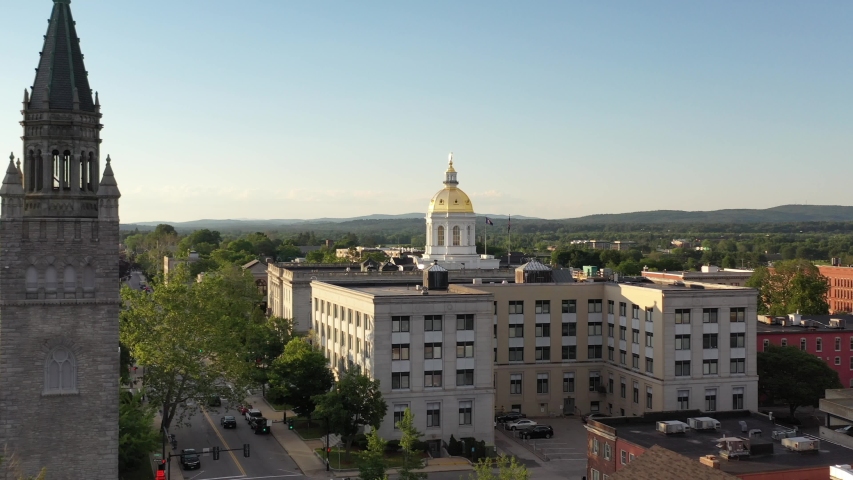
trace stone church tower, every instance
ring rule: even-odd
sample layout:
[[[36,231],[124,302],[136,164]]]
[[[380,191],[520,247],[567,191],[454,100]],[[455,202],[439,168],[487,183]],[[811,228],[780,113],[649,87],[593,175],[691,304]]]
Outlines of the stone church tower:
[[[119,235],[118,200],[120,196],[108,158],[100,184],[100,104],[90,88],[68,0],[55,0],[32,91],[25,90],[23,104],[23,164],[10,161],[0,192],[2,207],[0,214],[0,447],[19,458],[27,475],[46,467],[49,479],[117,479],[119,366],[119,278],[118,257]]]

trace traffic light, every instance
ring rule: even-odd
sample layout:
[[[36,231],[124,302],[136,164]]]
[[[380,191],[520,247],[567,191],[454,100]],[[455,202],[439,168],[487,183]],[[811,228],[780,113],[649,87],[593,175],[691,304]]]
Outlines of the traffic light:
[[[220,447],[216,446],[213,448],[212,455],[213,453],[213,460],[219,460],[220,454]]]
[[[244,444],[243,447],[243,451],[244,457],[250,457],[250,445],[248,444]]]
[[[294,428],[294,421],[293,419],[289,419],[288,421],[287,419],[288,428],[289,430],[293,430]]]
[[[327,447],[327,453],[331,453],[331,447]]]

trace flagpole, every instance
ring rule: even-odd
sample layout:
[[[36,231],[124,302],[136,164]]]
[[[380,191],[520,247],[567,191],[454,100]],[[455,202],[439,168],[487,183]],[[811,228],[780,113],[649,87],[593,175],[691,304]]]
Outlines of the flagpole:
[[[510,262],[511,254],[510,256],[511,250],[511,215],[512,214],[508,215],[508,253],[507,251],[508,257],[508,263]]]
[[[487,221],[484,230],[484,254],[487,255],[487,237],[488,223]]]

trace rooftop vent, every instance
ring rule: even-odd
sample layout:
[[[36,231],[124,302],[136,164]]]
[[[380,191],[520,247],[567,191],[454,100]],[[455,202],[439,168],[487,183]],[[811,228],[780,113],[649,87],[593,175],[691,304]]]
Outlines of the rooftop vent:
[[[516,283],[553,283],[553,273],[551,268],[534,259],[531,260],[515,269],[515,279]]]
[[[434,290],[447,290],[449,283],[449,273],[445,268],[439,265],[437,261],[434,261],[433,265],[425,269],[423,275],[423,281],[425,289]]]

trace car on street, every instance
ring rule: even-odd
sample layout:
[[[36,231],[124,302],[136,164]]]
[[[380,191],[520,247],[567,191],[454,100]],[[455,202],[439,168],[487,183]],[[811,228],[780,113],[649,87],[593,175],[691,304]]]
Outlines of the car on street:
[[[196,469],[200,469],[200,458],[198,454],[195,449],[181,449],[181,455],[180,462],[184,470]]]
[[[585,425],[589,420],[597,420],[601,418],[607,418],[610,416],[609,415],[601,413],[591,413],[586,415],[582,416],[582,421]]]
[[[250,422],[252,418],[255,418],[262,417],[262,413],[257,409],[250,409],[246,411],[245,416],[246,421]]]
[[[224,416],[223,418],[222,416],[220,422],[222,427],[226,429],[231,428],[236,428],[237,426],[236,418],[233,416]]]
[[[522,418],[526,418],[526,414],[519,412],[509,412],[505,413],[499,414],[496,418],[497,423],[506,423],[513,422],[517,420]]]
[[[535,425],[535,426],[523,429],[519,432],[519,436],[525,439],[540,438],[544,438],[548,439],[553,437],[554,432],[552,427],[548,425]]]
[[[270,433],[270,426],[271,422],[267,419],[263,417],[252,417],[249,422],[249,427],[253,430],[255,434],[266,434]]]
[[[506,424],[505,428],[513,431],[535,426],[537,425],[537,422],[529,419],[523,418]]]

